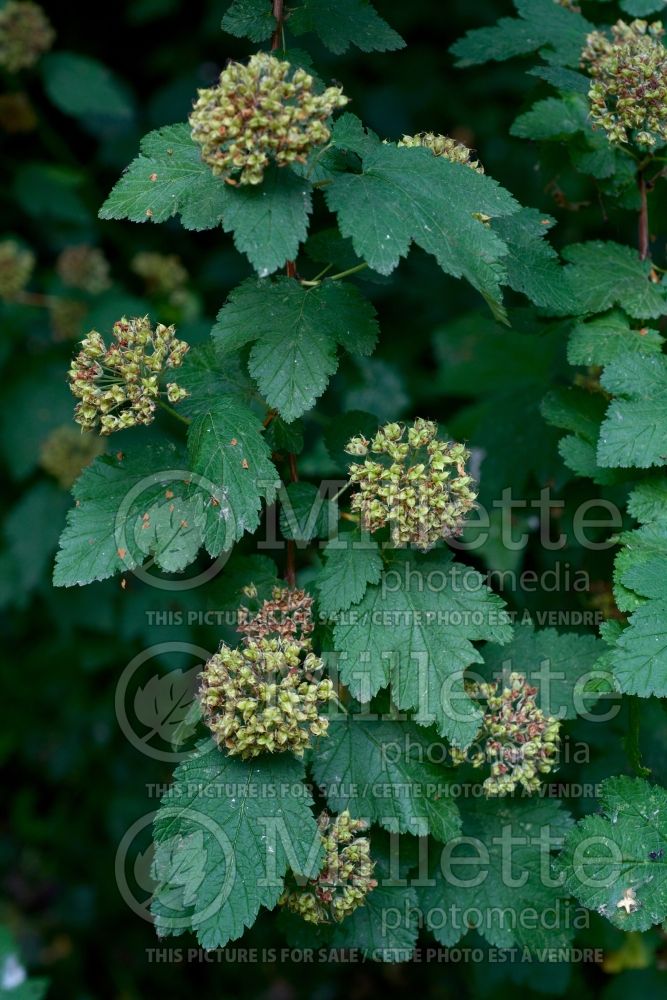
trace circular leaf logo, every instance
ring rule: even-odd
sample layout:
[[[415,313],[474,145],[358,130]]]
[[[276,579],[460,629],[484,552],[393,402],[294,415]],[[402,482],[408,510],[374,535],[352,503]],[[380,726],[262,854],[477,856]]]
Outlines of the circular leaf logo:
[[[128,570],[139,579],[155,588],[170,591],[191,590],[213,579],[226,564],[237,536],[236,518],[226,498],[226,490],[204,477],[184,469],[170,469],[146,475],[128,491],[118,508],[114,524],[114,538],[117,554]],[[180,573],[193,562],[201,548],[219,553],[212,564],[192,577],[165,579],[164,573]]]
[[[199,702],[197,696],[198,678],[203,665],[211,656],[208,650],[186,642],[171,641],[154,645],[133,658],[121,674],[116,688],[115,699],[116,716],[121,730],[131,744],[144,755],[164,762],[179,763],[189,756],[194,735],[201,717]],[[159,658],[170,653],[185,653],[195,658],[196,664],[188,670],[178,669],[165,672]]]

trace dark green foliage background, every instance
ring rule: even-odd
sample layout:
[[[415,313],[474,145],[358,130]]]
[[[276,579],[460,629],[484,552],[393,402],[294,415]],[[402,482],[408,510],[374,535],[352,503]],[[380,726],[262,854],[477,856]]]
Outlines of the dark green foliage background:
[[[13,927],[30,967],[51,979],[51,996],[72,999],[188,996],[295,998],[398,996],[408,991],[434,998],[526,995],[654,996],[659,983],[652,969],[607,975],[593,965],[580,968],[425,962],[408,966],[150,963],[145,950],[157,947],[153,928],[130,914],[117,892],[113,859],[122,834],[150,808],[145,786],[169,782],[172,769],[137,753],[121,735],[114,712],[114,693],[119,672],[141,647],[174,638],[213,648],[220,637],[218,629],[149,628],[145,611],[187,607],[129,578],[123,590],[118,580],[55,592],[50,585],[52,559],[70,498],[37,468],[38,447],[50,428],[69,421],[72,407],[64,379],[72,343],[55,343],[43,310],[2,306],[0,348],[4,534],[0,596],[3,624],[0,758],[5,776],[0,847],[1,920]],[[226,0],[136,0],[92,7],[70,2],[47,5],[58,35],[56,49],[98,58],[127,86],[127,113],[114,120],[65,116],[47,100],[38,68],[23,81],[41,119],[34,133],[0,136],[1,232],[19,236],[38,253],[37,286],[57,290],[52,263],[63,246],[86,242],[103,247],[112,264],[114,289],[95,305],[94,323],[104,329],[124,311],[160,316],[159,302],[146,300],[128,261],[140,248],[178,254],[189,271],[197,308],[178,333],[191,343],[202,342],[228,292],[251,271],[220,230],[189,234],[174,221],[158,228],[97,220],[98,208],[148,130],[185,119],[197,87],[210,85],[228,57],[246,57],[248,45],[219,31]],[[497,455],[497,490],[511,483],[531,497],[549,479],[567,504],[562,530],[575,503],[602,490],[569,474],[556,451],[559,435],[541,421],[536,406],[550,385],[569,382],[562,339],[500,348],[497,365],[488,365],[476,334],[492,324],[483,302],[468,284],[446,277],[426,254],[416,249],[391,279],[366,286],[379,314],[382,337],[372,362],[345,360],[317,410],[332,417],[349,409],[369,410],[382,419],[421,415],[439,419],[459,435]],[[465,32],[513,12],[504,0],[381,0],[377,8],[407,41],[407,49],[392,53],[334,55],[316,47],[316,63],[323,78],[338,79],[352,99],[350,109],[384,137],[425,130],[454,134],[476,149],[488,172],[523,202],[558,218],[552,237],[556,247],[593,238],[633,242],[633,215],[608,209],[591,182],[574,173],[556,143],[547,157],[508,131],[517,114],[549,91],[515,62],[457,71],[448,47]],[[586,771],[567,765],[561,773],[574,781],[630,772],[620,741],[625,719],[603,728]],[[664,742],[664,717],[649,700],[644,707],[645,758],[664,785],[667,768],[654,748]],[[310,420],[300,472],[315,481],[330,472],[319,446],[320,428]],[[285,944],[266,913],[238,947],[271,947]],[[577,944],[616,949],[624,936],[594,916],[592,929]],[[530,610],[582,606],[577,594],[523,597]],[[610,579],[611,556],[587,557],[592,579]],[[443,331],[465,315],[466,347],[463,354]],[[526,556],[526,567],[545,570],[550,556],[536,547]],[[578,569],[583,556],[573,543],[562,556]],[[500,566],[489,550],[476,565]],[[657,242],[654,259],[664,265],[664,245]],[[655,219],[664,218],[664,203],[654,202]],[[604,493],[622,503],[625,491]]]

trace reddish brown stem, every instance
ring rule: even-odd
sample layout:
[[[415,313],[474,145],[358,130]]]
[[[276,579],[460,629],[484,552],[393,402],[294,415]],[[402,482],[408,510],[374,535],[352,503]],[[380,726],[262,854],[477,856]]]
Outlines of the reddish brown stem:
[[[294,541],[288,539],[287,543],[285,579],[291,589],[296,588],[296,547]]]
[[[287,564],[285,568],[285,578],[290,587],[296,587],[296,546],[293,541],[287,541]],[[288,455],[288,459],[290,472],[290,478],[294,484],[299,482],[299,471],[296,466],[296,455],[291,450]],[[296,265],[293,260],[288,260],[284,267],[288,278],[296,278]],[[273,4],[273,12],[277,19],[276,9],[277,3]],[[279,4],[282,12],[282,3]]]
[[[291,588],[296,587],[296,548],[294,540],[288,540],[286,554],[286,567],[285,578]],[[295,454],[290,452],[288,457],[291,482],[298,482],[299,480]]]
[[[33,306],[39,308],[49,308],[59,301],[56,297],[34,292],[22,291],[13,296],[13,301],[21,304]]]
[[[650,247],[649,224],[648,210],[647,183],[643,170],[639,170],[637,177],[637,182],[640,195],[640,211],[638,223],[638,236],[639,256],[642,261],[649,259]]]
[[[276,21],[276,27],[272,36],[271,49],[274,51],[282,47],[282,32],[284,12],[284,0],[273,0],[273,15]]]

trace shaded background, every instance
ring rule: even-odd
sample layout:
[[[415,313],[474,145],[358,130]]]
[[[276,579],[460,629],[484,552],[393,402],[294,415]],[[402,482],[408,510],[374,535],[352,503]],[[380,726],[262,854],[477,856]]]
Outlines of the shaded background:
[[[71,423],[72,403],[64,377],[78,337],[93,327],[105,331],[123,313],[175,321],[184,340],[203,341],[228,291],[250,270],[221,231],[190,234],[174,223],[158,226],[98,222],[97,209],[148,130],[186,118],[197,87],[212,85],[227,58],[245,58],[251,48],[219,30],[225,1],[140,0],[94,6],[61,2],[47,10],[58,35],[53,51],[81,53],[113,71],[113,97],[106,115],[64,109],[49,96],[48,63],[2,82],[2,94],[23,93],[35,116],[31,126],[19,131],[11,117],[0,128],[0,238],[19,237],[37,256],[33,304],[3,304],[0,358],[4,385],[0,399],[4,480],[0,599],[4,629],[0,744],[5,790],[0,846],[1,921],[11,928],[31,969],[51,980],[50,996],[73,999],[187,996],[312,998],[398,996],[409,990],[431,997],[542,995],[625,996],[630,989],[655,990],[652,970],[629,971],[626,957],[607,970],[464,963],[367,966],[154,962],[147,951],[157,946],[152,927],[129,910],[118,890],[114,861],[119,841],[135,821],[154,808],[146,787],[169,781],[173,765],[142,755],[122,734],[114,705],[117,681],[125,665],[143,648],[174,639],[213,649],[223,634],[218,627],[159,624],[155,612],[226,606],[225,582],[219,579],[207,593],[166,594],[131,578],[58,592],[49,586],[53,556],[71,497],[40,465],[44,444],[53,429]],[[383,419],[418,413],[439,418],[486,452],[500,449],[518,489],[535,496],[540,483],[550,479],[572,504],[592,488],[571,481],[556,452],[557,435],[541,427],[537,443],[530,428],[547,381],[570,380],[558,337],[532,344],[526,365],[535,379],[504,365],[502,336],[471,287],[448,278],[422,252],[414,251],[394,277],[366,284],[379,312],[383,339],[374,361],[345,361],[320,407],[328,415],[359,407]],[[447,48],[465,31],[513,12],[504,1],[381,0],[377,8],[409,43],[402,52],[334,57],[309,37],[308,48],[322,78],[341,81],[355,113],[384,137],[425,130],[452,134],[475,148],[487,171],[522,200],[557,216],[556,245],[599,236],[631,243],[633,223],[623,212],[610,216],[596,191],[572,171],[558,149],[545,153],[508,135],[512,119],[545,88],[517,63],[456,71]],[[112,286],[96,294],[65,288],[55,266],[62,249],[83,244],[101,248],[109,261]],[[147,285],[132,266],[137,253],[148,250],[177,254],[186,273],[176,295]],[[330,471],[316,421],[307,421],[302,473],[317,480]],[[609,726],[585,777],[595,781],[596,760],[625,769],[618,732]],[[147,896],[148,843],[139,838],[128,863],[137,897]],[[240,947],[284,946],[272,918],[264,914]],[[600,921],[580,940],[617,952],[627,946],[622,934]],[[478,334],[494,338],[497,366],[477,382]],[[168,653],[157,658],[163,671],[189,670],[193,660]],[[487,549],[475,559],[481,567],[503,567],[504,554]],[[603,557],[588,569],[603,582],[610,575]],[[548,553],[528,552],[527,564],[545,567]],[[504,401],[518,392],[525,404],[514,411]],[[134,677],[130,700],[152,675]],[[575,569],[583,557],[574,546],[567,555]],[[193,947],[189,938],[167,941],[167,947]],[[489,489],[505,485],[508,473],[500,471]],[[123,447],[117,434],[107,448]]]

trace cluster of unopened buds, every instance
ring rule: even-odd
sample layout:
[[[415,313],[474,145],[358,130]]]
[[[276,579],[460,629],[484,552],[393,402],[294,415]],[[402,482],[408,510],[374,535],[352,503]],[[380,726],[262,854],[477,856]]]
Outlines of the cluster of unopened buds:
[[[364,821],[352,819],[347,809],[335,818],[324,812],[318,817],[318,826],[325,855],[324,863],[317,877],[300,886],[296,885],[286,888],[278,903],[310,923],[319,924],[339,923],[364,903],[367,896],[378,885],[373,876],[374,864],[370,856],[370,839],[362,835],[368,826]]]
[[[336,109],[344,106],[348,100],[337,86],[329,87],[319,94],[314,91],[314,78],[301,68],[293,69],[290,63],[261,52],[252,56],[247,65],[231,61],[221,74],[218,86],[200,90],[189,119],[193,139],[202,148],[202,158],[216,175],[222,175],[230,184],[260,184],[271,159],[280,167],[296,162],[305,162],[311,150],[326,143],[331,135],[326,121]]]
[[[645,148],[650,148],[667,139],[667,52],[663,43],[664,30],[661,22],[648,23],[643,20],[637,19],[628,24],[620,19],[611,29],[611,39],[607,34],[597,31],[589,34],[582,56],[582,63],[593,79],[589,92],[592,122],[605,130],[611,143],[634,143]]]
[[[21,293],[30,280],[35,264],[35,258],[33,253],[12,239],[0,241],[0,298],[10,300]]]
[[[97,331],[93,331],[81,342],[82,350],[72,361],[69,372],[70,389],[79,402],[75,408],[75,419],[85,431],[97,429],[104,435],[140,424],[151,424],[160,395],[165,395],[170,403],[177,403],[188,394],[174,382],[167,383],[164,391],[160,386],[160,378],[164,370],[179,367],[190,345],[175,338],[175,328],[158,324],[154,331],[148,317],[119,320],[113,327],[113,341],[109,347]]]
[[[362,527],[372,533],[389,525],[393,544],[400,546],[412,543],[422,550],[430,549],[438,540],[454,537],[461,533],[466,515],[474,508],[476,497],[473,478],[466,473],[465,464],[470,455],[463,444],[437,440],[438,427],[436,423],[419,418],[408,428],[396,422],[381,427],[371,442],[362,436],[352,437],[345,449],[351,456],[364,457],[363,463],[352,463],[349,468],[350,482],[360,488],[352,497],[351,509],[360,513]],[[370,453],[378,458],[365,457]]]
[[[55,428],[43,442],[40,451],[40,466],[56,479],[63,488],[68,489],[76,480],[84,468],[96,457],[104,451],[103,444],[98,436],[82,432],[69,425],[63,425]]]
[[[85,244],[69,246],[61,252],[56,263],[56,270],[63,283],[69,287],[78,289],[93,295],[101,293],[111,287],[109,262],[101,249]]]
[[[132,258],[130,265],[133,272],[143,279],[147,295],[158,297],[162,303],[180,310],[186,310],[193,304],[193,297],[187,288],[189,275],[179,256],[175,254],[163,254],[151,251],[141,251]]]
[[[244,637],[236,649],[222,643],[218,651],[207,663],[202,673],[200,697],[204,718],[217,743],[231,754],[249,760],[264,753],[292,752],[301,757],[314,736],[324,736],[328,729],[328,718],[320,714],[320,708],[335,696],[332,681],[323,677],[324,663],[312,650],[312,598],[303,591],[276,587],[271,600],[264,602],[255,616],[251,617],[245,608],[240,610],[238,629]]]
[[[134,256],[131,261],[131,270],[145,281],[148,292],[161,295],[169,294],[185,285],[188,279],[188,273],[181,261],[180,257],[174,254],[163,254],[151,251],[141,251]]]
[[[453,764],[471,763],[476,768],[490,763],[490,774],[483,783],[484,793],[489,796],[503,796],[511,793],[519,786],[529,793],[537,792],[540,782],[539,775],[548,773],[556,766],[559,741],[559,719],[546,715],[536,704],[537,688],[528,684],[524,674],[512,672],[502,686],[497,683],[474,683],[467,691],[473,698],[487,702],[479,738],[484,746],[470,757],[463,751],[452,748]]]
[[[42,7],[28,0],[9,0],[0,11],[0,65],[12,74],[34,65],[44,53],[50,49],[55,39],[55,33]]]
[[[471,150],[464,144],[450,137],[432,133],[420,133],[413,135],[403,135],[402,139],[396,144],[400,147],[424,147],[430,149],[434,155],[443,157],[453,162],[468,166],[479,173],[484,173],[484,168],[478,160],[473,159]]]

